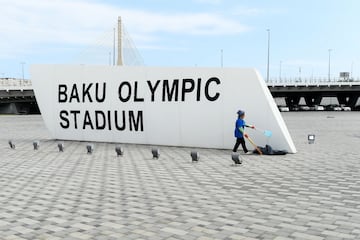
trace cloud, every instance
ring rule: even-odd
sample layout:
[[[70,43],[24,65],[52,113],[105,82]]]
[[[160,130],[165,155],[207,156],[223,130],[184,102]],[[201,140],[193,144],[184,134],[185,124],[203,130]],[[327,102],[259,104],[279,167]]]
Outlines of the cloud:
[[[128,23],[134,28],[143,33],[166,33],[188,35],[217,35],[236,34],[247,31],[249,28],[235,21],[211,14],[205,13],[199,13],[191,14],[183,13],[167,15],[168,14],[161,14],[145,12],[137,12],[129,11],[124,13],[124,19],[128,19]]]
[[[236,6],[238,7],[233,7],[231,11],[230,10],[231,14],[238,16],[247,16],[254,17],[268,15],[282,15],[288,12],[289,11],[285,8],[262,8],[252,7],[240,6]]]
[[[249,8],[241,6],[242,7],[237,7],[232,10],[232,14],[242,16],[258,16],[265,13],[266,11],[264,9],[254,8]]]
[[[110,5],[88,0],[54,0],[50,1],[38,0],[0,0],[2,11],[0,15],[0,31],[3,35],[0,39],[0,58],[13,54],[23,54],[46,45],[61,45],[82,46],[94,43],[101,34],[107,34],[100,43],[111,45],[112,40],[112,30],[116,25],[117,17],[121,15],[125,24],[136,42],[143,45],[155,45],[160,42],[162,34],[191,35],[217,35],[238,34],[249,30],[249,28],[235,20],[219,15],[208,13],[177,13],[173,14],[158,12],[124,8],[118,6]],[[217,2],[217,0],[212,0],[212,2]]]

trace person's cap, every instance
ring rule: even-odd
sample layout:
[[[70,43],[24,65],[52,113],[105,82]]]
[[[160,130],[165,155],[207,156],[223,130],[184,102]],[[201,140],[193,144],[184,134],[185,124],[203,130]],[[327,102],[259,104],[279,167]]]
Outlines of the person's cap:
[[[241,110],[240,110],[236,113],[240,116],[241,116],[245,114],[245,112]]]

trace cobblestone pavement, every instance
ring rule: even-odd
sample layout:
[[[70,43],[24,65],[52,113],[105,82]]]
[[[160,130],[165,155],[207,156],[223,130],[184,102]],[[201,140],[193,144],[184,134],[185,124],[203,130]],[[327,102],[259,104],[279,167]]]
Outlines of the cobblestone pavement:
[[[283,115],[299,152],[282,156],[266,156],[242,155],[243,165],[233,166],[228,150],[198,149],[201,157],[199,163],[191,163],[190,148],[160,147],[160,159],[152,159],[151,146],[123,144],[124,156],[117,157],[114,149],[116,144],[96,143],[93,155],[86,154],[86,142],[64,142],[65,151],[61,153],[57,151],[57,142],[50,139],[40,116],[0,116],[0,239],[97,239],[184,239],[188,240],[227,239],[307,239],[311,240],[332,239],[360,239],[360,113],[337,113],[324,112],[320,113],[284,113]],[[315,144],[307,144],[307,133],[317,134]],[[40,139],[40,148],[37,152],[33,150],[32,141]],[[17,149],[9,149],[8,139],[13,139]]]

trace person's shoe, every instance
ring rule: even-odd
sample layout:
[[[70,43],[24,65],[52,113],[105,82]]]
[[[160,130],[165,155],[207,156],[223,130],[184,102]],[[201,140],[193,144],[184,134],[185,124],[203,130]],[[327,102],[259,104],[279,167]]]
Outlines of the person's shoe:
[[[251,153],[253,152],[249,151],[244,154],[248,155],[253,154]]]

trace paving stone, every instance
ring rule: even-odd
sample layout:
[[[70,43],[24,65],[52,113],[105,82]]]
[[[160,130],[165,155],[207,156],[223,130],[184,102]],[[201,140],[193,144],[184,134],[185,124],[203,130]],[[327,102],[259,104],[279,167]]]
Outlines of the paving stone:
[[[308,233],[295,232],[290,236],[297,238],[311,240],[321,240],[325,238],[319,236],[307,234]]]
[[[45,128],[40,116],[0,116],[0,235],[0,239],[66,239],[70,240],[87,239],[188,239],[271,239],[281,240],[296,239],[319,240],[344,239],[360,239],[360,166],[360,138],[355,132],[360,132],[359,113],[331,113],[336,118],[327,118],[328,113],[282,113],[299,153],[280,156],[244,156],[244,163],[238,167],[231,166],[230,150],[200,149],[202,159],[193,165],[189,158],[190,148],[160,147],[162,155],[155,161],[151,156],[151,146],[122,144],[125,151],[124,156],[118,158],[114,150],[116,143],[95,143],[95,153],[87,156],[84,142],[64,141],[66,151],[59,153],[56,146],[57,141],[53,140]],[[307,133],[316,133],[316,144],[307,144]],[[33,152],[32,143],[35,138],[41,140],[41,149]],[[17,146],[15,150],[8,147],[7,140],[12,138]]]
[[[347,234],[336,231],[335,231],[326,230],[321,233],[324,235],[325,235],[337,237],[343,239],[354,239],[355,237],[349,234]]]

